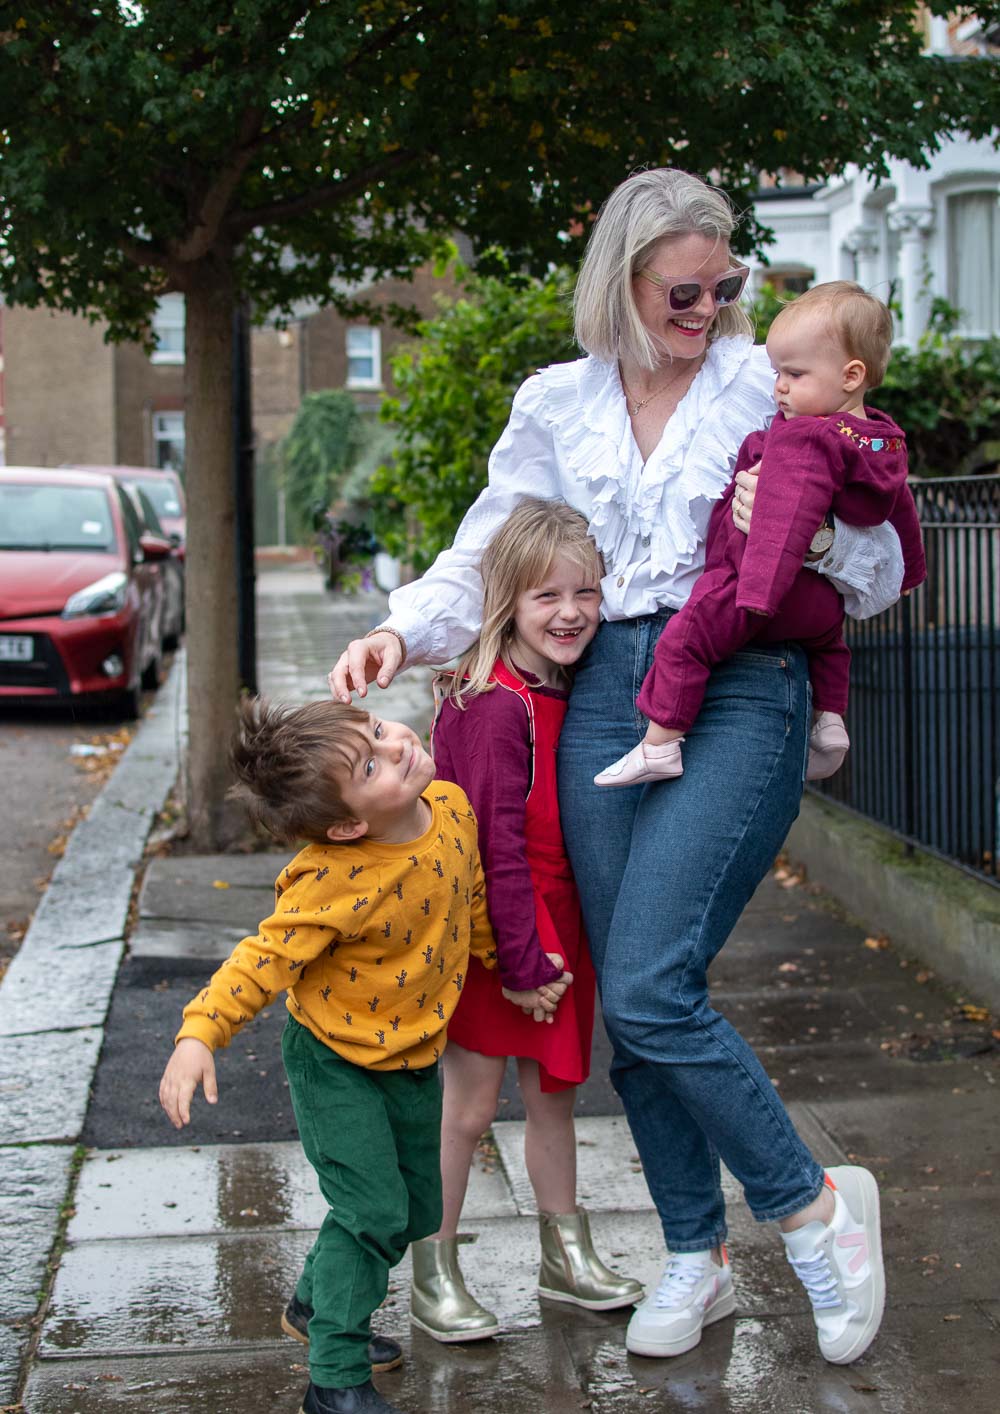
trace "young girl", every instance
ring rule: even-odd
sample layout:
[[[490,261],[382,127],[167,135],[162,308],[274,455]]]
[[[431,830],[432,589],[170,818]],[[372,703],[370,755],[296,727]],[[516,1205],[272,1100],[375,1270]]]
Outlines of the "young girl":
[[[682,737],[698,716],[711,668],[749,642],[801,641],[807,653],[814,708],[807,778],[822,779],[837,771],[850,744],[842,719],[847,706],[850,654],[842,635],[844,604],[830,581],[802,567],[811,543],[833,512],[848,524],[871,527],[888,520],[899,535],[904,561],[903,591],[922,583],[926,572],[918,516],[908,487],[905,436],[886,414],[864,405],[867,392],[882,383],[891,352],[892,326],[888,308],[853,282],[839,281],[813,287],[782,310],[772,324],[766,346],[776,373],[775,395],[779,410],[767,431],[750,433],[739,450],[735,472],[761,466],[749,536],[732,524],[733,484],[715,507],[707,536],[705,569],[687,603],[665,625],[636,705],[651,721],[644,741],[594,778],[598,786],[626,786],[680,775]],[[834,538],[830,529],[820,559]]]
[[[461,783],[475,810],[499,965],[494,973],[471,962],[445,1050],[442,1132],[443,1221],[438,1234],[412,1244],[411,1319],[419,1327],[442,1342],[477,1340],[498,1333],[498,1321],[466,1289],[457,1259],[457,1228],[476,1144],[494,1119],[507,1057],[515,1056],[526,1115],[525,1158],[539,1211],[541,1248],[540,1295],[597,1311],[634,1304],[643,1295],[639,1282],[612,1273],[594,1253],[586,1214],[576,1205],[575,1089],[589,1074],[595,983],[576,889],[564,851],[556,797],[556,746],[567,703],[570,671],[598,630],[602,566],[583,516],[562,502],[529,498],[521,501],[487,546],[482,561],[484,596],[482,636],[446,678],[447,692],[434,727],[433,749],[439,777]]]

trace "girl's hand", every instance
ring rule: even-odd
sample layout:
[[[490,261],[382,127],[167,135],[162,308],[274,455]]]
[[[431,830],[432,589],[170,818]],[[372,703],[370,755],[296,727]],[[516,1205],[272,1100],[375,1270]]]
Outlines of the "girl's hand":
[[[751,471],[740,471],[735,478],[737,489],[732,500],[732,515],[735,526],[745,534],[749,532],[755,495],[759,474],[759,462]]]
[[[217,1102],[218,1094],[213,1054],[209,1047],[197,1039],[189,1037],[179,1040],[165,1069],[159,1088],[160,1103],[174,1127],[179,1129],[189,1123],[191,1100],[200,1082],[209,1105]]]
[[[536,1022],[552,1023],[559,1002],[573,980],[573,974],[563,971],[561,976],[552,983],[544,984],[538,988],[524,991],[515,991],[505,988],[501,989],[504,997],[515,1005],[519,1006],[526,1015],[531,1015]],[[563,967],[563,959],[559,954],[551,953],[547,957],[556,967]]]
[[[395,633],[381,632],[369,637],[352,641],[342,654],[328,676],[331,695],[337,700],[349,705],[352,691],[356,691],[361,699],[367,695],[367,684],[377,678],[378,686],[383,688],[388,686],[402,665],[404,657],[403,643]]]

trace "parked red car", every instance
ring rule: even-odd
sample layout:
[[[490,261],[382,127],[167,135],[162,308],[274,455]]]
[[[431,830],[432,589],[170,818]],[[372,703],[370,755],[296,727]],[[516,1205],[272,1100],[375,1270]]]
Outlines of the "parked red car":
[[[163,602],[162,564],[171,553],[170,541],[143,532],[131,498],[109,475],[57,469],[0,467],[0,697],[70,699],[100,694],[116,699],[126,717],[138,716],[142,687],[157,686],[160,672]]]
[[[165,593],[166,601],[163,626],[164,647],[176,647],[183,631],[185,622],[185,573],[186,512],[183,487],[178,472],[157,468],[122,465],[65,464],[76,470],[108,474],[131,488],[138,498],[146,503],[142,509],[142,517],[154,534],[167,536],[173,548],[171,559],[164,564]],[[147,513],[151,504],[153,515]]]

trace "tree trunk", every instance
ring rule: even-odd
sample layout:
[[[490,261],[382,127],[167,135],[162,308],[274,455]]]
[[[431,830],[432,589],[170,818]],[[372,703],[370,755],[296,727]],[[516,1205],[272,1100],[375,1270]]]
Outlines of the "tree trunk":
[[[225,797],[231,780],[227,754],[239,695],[237,582],[232,400],[233,291],[228,262],[208,256],[185,279],[186,310],[185,384],[187,523],[186,577],[189,608],[187,626],[189,747],[187,761],[188,826],[191,843],[202,852],[223,849],[247,832],[244,811]]]

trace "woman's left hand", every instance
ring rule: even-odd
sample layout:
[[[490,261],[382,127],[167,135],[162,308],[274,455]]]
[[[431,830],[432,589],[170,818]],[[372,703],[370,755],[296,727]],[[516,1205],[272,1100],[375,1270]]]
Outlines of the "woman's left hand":
[[[732,515],[735,526],[745,534],[749,532],[755,495],[759,473],[759,462],[753,470],[737,472],[736,481],[736,490],[732,503]]]

